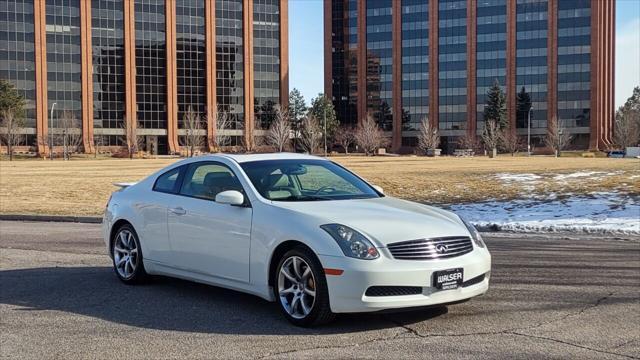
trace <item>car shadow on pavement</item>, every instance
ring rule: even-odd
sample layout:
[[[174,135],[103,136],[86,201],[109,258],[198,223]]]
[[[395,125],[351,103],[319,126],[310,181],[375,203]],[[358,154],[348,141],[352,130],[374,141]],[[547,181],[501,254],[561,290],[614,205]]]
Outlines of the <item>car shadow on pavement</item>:
[[[93,317],[120,324],[151,329],[207,333],[240,334],[292,334],[299,335],[348,333],[396,327],[400,324],[406,325],[431,319],[447,313],[447,308],[443,306],[395,314],[343,314],[332,324],[312,329],[300,329],[288,323],[275,304],[251,295],[216,287],[163,277],[154,277],[148,284],[135,286],[125,285],[118,280],[110,267],[50,267],[0,271],[0,303],[17,306],[7,311],[59,311]]]

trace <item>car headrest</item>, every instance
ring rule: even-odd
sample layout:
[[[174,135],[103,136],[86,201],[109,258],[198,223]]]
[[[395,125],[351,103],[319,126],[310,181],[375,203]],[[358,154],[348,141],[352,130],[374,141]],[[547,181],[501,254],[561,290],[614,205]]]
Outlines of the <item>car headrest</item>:
[[[225,187],[230,185],[234,185],[236,182],[232,174],[228,172],[211,172],[206,175],[202,184],[207,187]]]

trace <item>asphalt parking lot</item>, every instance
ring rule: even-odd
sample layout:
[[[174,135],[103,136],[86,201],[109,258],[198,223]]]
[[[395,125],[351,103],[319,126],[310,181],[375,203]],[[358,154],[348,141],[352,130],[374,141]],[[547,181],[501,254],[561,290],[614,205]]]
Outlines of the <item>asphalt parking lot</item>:
[[[485,237],[493,256],[492,285],[487,295],[459,305],[392,314],[342,315],[334,324],[316,329],[302,329],[291,326],[279,313],[275,305],[253,296],[178,280],[159,278],[144,286],[125,286],[117,280],[104,253],[98,224],[4,222],[0,226],[0,357],[8,358],[352,358],[640,358],[640,239],[617,239],[578,235],[553,235],[549,236],[492,234]]]

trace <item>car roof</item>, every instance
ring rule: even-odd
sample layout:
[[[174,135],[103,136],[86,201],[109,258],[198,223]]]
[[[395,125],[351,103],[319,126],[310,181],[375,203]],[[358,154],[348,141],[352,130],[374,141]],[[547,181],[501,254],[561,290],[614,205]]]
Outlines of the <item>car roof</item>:
[[[233,160],[239,163],[242,163],[256,161],[279,160],[322,160],[329,161],[322,157],[314,156],[306,154],[290,153],[282,152],[284,153],[271,153],[249,154],[228,154],[222,153],[218,154],[206,155],[199,158],[210,158],[213,160],[220,157],[225,157]]]

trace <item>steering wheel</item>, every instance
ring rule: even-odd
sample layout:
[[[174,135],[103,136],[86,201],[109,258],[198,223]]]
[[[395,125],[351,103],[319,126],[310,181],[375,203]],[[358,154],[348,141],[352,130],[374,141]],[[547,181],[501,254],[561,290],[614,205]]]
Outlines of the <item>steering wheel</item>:
[[[313,193],[315,195],[319,194],[323,192],[335,192],[336,190],[335,188],[328,186],[324,186],[320,188]]]

